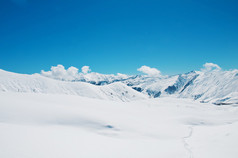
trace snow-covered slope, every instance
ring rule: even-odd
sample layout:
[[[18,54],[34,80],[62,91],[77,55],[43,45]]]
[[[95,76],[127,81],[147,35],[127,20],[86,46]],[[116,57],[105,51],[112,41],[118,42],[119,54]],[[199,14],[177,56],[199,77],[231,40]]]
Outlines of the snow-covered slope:
[[[96,98],[129,101],[148,97],[153,98],[168,96],[172,96],[186,98],[190,98],[204,102],[208,102],[220,105],[223,104],[238,104],[238,70],[222,71],[223,70],[199,71],[193,71],[184,74],[169,76],[159,76],[155,77],[143,75],[129,76],[120,74],[116,75],[107,75],[91,72],[93,73],[78,73],[76,78],[72,77],[72,75],[62,75],[62,72],[57,75],[57,71],[47,72],[42,74],[26,75],[12,73],[1,70],[0,73],[0,91],[28,92],[49,93],[71,94]],[[72,73],[71,71],[66,73]]]
[[[162,96],[166,96],[178,93],[184,89],[188,83],[192,81],[193,79],[197,77],[197,74],[193,71],[185,74],[170,76],[153,77],[143,76],[139,76],[128,78],[127,80],[121,81],[129,86],[132,86],[133,88],[134,89],[145,94],[147,94],[151,97],[157,98],[158,97]]]
[[[130,86],[131,86],[136,90],[143,93],[143,94],[147,94],[152,97],[168,96],[173,95],[171,96],[190,98],[204,102],[209,102],[217,104],[227,104],[238,103],[238,70],[232,70],[230,71],[194,71],[184,74],[177,75],[173,76],[167,76],[158,78],[148,77],[139,76],[122,81],[121,82],[125,83]]]
[[[224,104],[237,103],[237,86],[238,70],[226,71],[194,71],[184,74],[172,76],[132,76],[117,80],[105,81],[106,85],[98,85],[91,81],[93,75],[83,82],[74,80],[69,81],[49,78],[38,74],[29,75],[12,73],[0,70],[0,157],[9,158],[50,158],[54,157],[61,158],[70,157],[97,158],[143,158],[147,157],[154,158],[162,157],[171,158],[177,157],[216,158],[236,158],[238,154],[237,146],[238,134],[238,110],[237,105],[223,106],[215,106],[209,103]],[[200,101],[206,102],[201,105]]]
[[[221,71],[201,72],[197,72],[198,76],[197,77],[188,87],[184,89],[184,91],[180,93],[179,97],[191,97],[199,100],[205,102],[210,102],[218,104],[238,103],[238,70],[234,70],[230,71]]]
[[[118,102],[106,100],[100,100],[72,95],[52,94],[0,92],[0,157],[5,158],[111,158],[206,158],[237,158],[238,152],[237,148],[238,132],[238,108],[234,106],[216,106],[207,103],[203,104],[194,101],[190,99],[168,97],[128,102]]]
[[[128,101],[147,98],[146,96],[136,91],[122,83],[115,83],[108,85],[102,86],[98,86],[91,84],[83,82],[73,82],[61,81],[48,78],[38,74],[28,75],[23,74],[19,74],[3,71],[5,70],[0,70],[0,91],[21,92],[47,93],[54,94],[67,94],[83,96],[93,98],[103,99],[116,100]]]

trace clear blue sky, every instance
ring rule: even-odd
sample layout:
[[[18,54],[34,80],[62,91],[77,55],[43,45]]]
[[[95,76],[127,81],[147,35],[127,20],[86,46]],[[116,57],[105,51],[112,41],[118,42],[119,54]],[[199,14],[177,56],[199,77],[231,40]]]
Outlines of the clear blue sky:
[[[41,70],[49,70],[52,65],[62,64],[66,67],[73,66],[80,68],[85,65],[89,65],[93,71],[103,73],[119,73],[137,74],[136,69],[143,65],[157,68],[164,74],[173,74],[186,72],[194,69],[197,70],[206,62],[212,62],[217,64],[224,69],[229,69],[238,68],[238,0],[143,0],[31,0],[0,0],[0,69],[22,73],[35,73]]]

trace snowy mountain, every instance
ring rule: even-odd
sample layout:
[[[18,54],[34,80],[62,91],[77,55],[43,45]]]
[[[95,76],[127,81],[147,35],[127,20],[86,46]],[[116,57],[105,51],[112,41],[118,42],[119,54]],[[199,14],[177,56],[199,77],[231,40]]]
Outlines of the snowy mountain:
[[[177,97],[192,98],[199,101],[204,102],[209,102],[217,104],[225,104],[238,103],[238,70],[232,70],[230,71],[211,71],[207,72],[199,71],[194,71],[184,74],[172,76],[161,78],[141,77],[137,77],[133,79],[129,79],[121,82],[128,84],[126,85],[132,86],[136,90],[153,97],[168,96],[172,95]]]
[[[115,100],[128,101],[147,98],[146,96],[136,91],[122,83],[115,83],[103,86],[98,86],[91,84],[83,82],[72,82],[55,80],[50,78],[45,77],[39,74],[27,75],[23,74],[19,74],[3,71],[5,70],[0,70],[0,91],[8,92],[6,91],[15,92],[31,92],[35,93],[58,94],[67,94],[76,95],[93,98],[111,100]]]
[[[130,78],[121,82],[125,83],[129,86],[130,86],[134,89],[150,96],[151,97],[157,98],[157,97],[170,95],[175,94],[182,90],[185,86],[186,85],[194,79],[197,75],[195,72],[190,72],[190,73],[179,75],[170,76],[154,77],[142,76],[138,76],[134,78]]]
[[[50,158],[54,157],[61,158],[69,157],[74,158],[82,157],[87,158],[97,157],[102,158],[143,158],[147,157],[154,158],[162,157],[171,158],[177,157],[216,158],[236,158],[238,154],[237,145],[238,131],[238,110],[237,105],[223,106],[215,106],[210,103],[221,104],[237,103],[237,86],[238,70],[226,71],[192,71],[188,73],[173,76],[151,75],[123,76],[126,78],[117,79],[118,75],[105,75],[97,73],[76,73],[61,71],[54,74],[36,74],[30,75],[14,73],[0,70],[0,157],[9,158]],[[87,80],[75,80],[80,76],[84,78],[88,76]],[[104,84],[98,84],[91,81],[105,81]]]
[[[199,71],[193,71],[183,74],[176,75],[170,76],[165,76],[159,75],[160,71],[144,66],[139,69],[145,68],[147,73],[148,72],[152,71],[152,74],[157,73],[156,75],[138,75],[130,76],[121,74],[115,75],[106,75],[93,72],[78,73],[76,72],[72,73],[72,67],[66,70],[60,65],[51,68],[51,71],[40,73],[44,76],[60,80],[75,81],[85,82],[97,85],[104,85],[113,83],[118,82],[123,83],[137,91],[150,97],[154,98],[171,95],[177,97],[192,98],[199,101],[204,102],[211,102],[217,104],[225,104],[238,103],[238,70],[223,71],[218,65],[211,63],[206,63],[203,68]]]
[[[195,80],[193,80],[191,84],[184,89],[179,95],[179,97],[192,97],[192,98],[200,100],[204,102],[211,102],[217,104],[221,104],[238,103],[238,70],[233,70],[229,71],[222,71],[202,72],[196,72],[197,76]]]
[[[168,76],[157,75],[153,76],[147,75],[137,75],[131,76],[122,74],[112,75],[102,74],[94,72],[90,72],[89,66],[84,69],[83,73],[78,73],[78,68],[71,67],[65,71],[64,66],[60,65],[51,68],[51,71],[46,72],[42,70],[41,74],[26,75],[7,72],[3,70],[0,71],[0,91],[26,92],[47,93],[70,94],[84,96],[94,98],[116,100],[128,101],[146,98],[153,98],[169,96],[184,98],[191,98],[203,102],[208,102],[220,105],[223,104],[238,104],[238,70],[223,71],[218,66],[208,62],[204,69],[197,71],[193,71],[183,74]]]

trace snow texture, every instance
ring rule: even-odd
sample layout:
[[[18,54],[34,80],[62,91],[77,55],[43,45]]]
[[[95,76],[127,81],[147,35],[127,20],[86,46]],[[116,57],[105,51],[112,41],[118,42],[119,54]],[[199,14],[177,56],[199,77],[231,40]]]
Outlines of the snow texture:
[[[173,158],[177,157],[182,158],[212,158],[210,157],[222,158],[226,157],[233,158],[237,158],[238,152],[237,148],[238,132],[238,108],[234,106],[216,106],[212,104],[202,104],[191,100],[171,97],[167,98],[147,99],[139,101],[125,102],[118,102],[107,100],[100,100],[72,95],[58,94],[22,93],[4,92],[0,92],[0,157],[7,158],[53,158],[51,157],[63,158],[67,157],[74,158],[91,158],[95,157],[100,158],[143,158],[147,157],[152,158],[164,157],[169,158]]]

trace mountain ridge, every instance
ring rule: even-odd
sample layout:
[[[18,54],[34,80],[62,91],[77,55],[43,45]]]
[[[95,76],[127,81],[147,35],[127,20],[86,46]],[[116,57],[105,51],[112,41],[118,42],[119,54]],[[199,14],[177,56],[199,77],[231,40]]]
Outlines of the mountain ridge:
[[[203,102],[210,102],[218,105],[229,104],[238,104],[238,70],[234,69],[235,70],[223,71],[219,70],[205,71],[191,71],[187,73],[169,76],[156,76],[156,77],[145,75],[123,75],[125,74],[113,75],[101,74],[93,72],[89,73],[81,73],[80,78],[71,80],[73,78],[67,79],[53,78],[44,74],[37,74],[28,75],[9,72],[2,70],[0,72],[0,91],[26,92],[45,93],[57,93],[78,95],[87,97],[105,99],[127,101],[150,98],[155,98],[167,96],[171,96],[181,98],[191,98]]]

